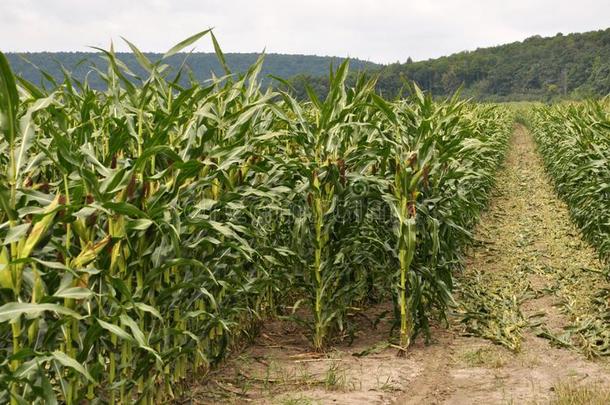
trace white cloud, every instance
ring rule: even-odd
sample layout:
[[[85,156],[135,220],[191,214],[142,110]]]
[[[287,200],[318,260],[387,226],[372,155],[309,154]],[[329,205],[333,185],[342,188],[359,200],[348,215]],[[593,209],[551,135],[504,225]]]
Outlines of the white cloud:
[[[118,50],[128,50],[120,41],[120,36],[126,37],[144,50],[163,52],[182,39],[200,30],[213,26],[225,52],[253,52],[266,48],[267,52],[351,56],[381,62],[404,61],[409,55],[417,60],[443,55],[459,51],[520,40],[535,34],[547,35],[607,28],[610,14],[610,2],[606,0],[511,0],[432,0],[424,1],[402,0],[320,0],[298,1],[266,0],[144,0],[129,2],[122,0],[1,0],[0,5],[0,51],[85,50],[88,45],[107,47],[112,38]],[[209,41],[202,40],[197,46],[198,51],[211,51]]]

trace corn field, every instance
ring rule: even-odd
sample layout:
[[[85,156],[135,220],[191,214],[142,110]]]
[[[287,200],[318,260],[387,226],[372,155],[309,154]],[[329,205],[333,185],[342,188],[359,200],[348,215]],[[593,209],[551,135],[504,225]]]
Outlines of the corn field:
[[[210,37],[227,74],[202,84],[189,77],[187,69],[170,72],[163,58],[155,62],[128,43],[148,77],[137,77],[109,50],[101,50],[110,63],[107,71],[95,71],[106,83],[105,91],[94,90],[65,73],[65,81],[41,88],[13,75],[4,55],[0,55],[0,403],[159,403],[180,394],[181,382],[192,374],[203,375],[222,360],[235,342],[250,338],[264,319],[280,316],[307,326],[313,349],[324,350],[347,329],[353,309],[386,299],[394,301],[397,344],[403,353],[416,335],[429,335],[429,322],[443,318],[452,301],[452,275],[461,268],[463,249],[471,239],[470,231],[487,201],[495,173],[504,156],[513,120],[510,111],[497,106],[472,104],[455,98],[437,102],[413,85],[406,100],[386,100],[375,92],[375,78],[360,77],[349,87],[347,62],[330,72],[330,94],[321,100],[310,90],[308,102],[299,101],[286,89],[262,89],[257,78],[263,58],[242,75],[231,74],[213,34],[207,30],[177,44],[163,56],[167,59],[204,36]],[[600,158],[608,162],[608,141],[595,128],[608,125],[608,115],[598,124],[601,111],[589,106],[538,114],[540,120],[571,112],[570,137],[560,151],[588,163],[587,169],[569,171],[576,177],[557,176],[560,183],[585,185],[577,202],[601,219],[595,226],[581,220],[593,241],[609,213],[589,197],[608,191],[608,173],[600,173]],[[557,145],[555,132],[538,132],[539,140]],[[583,138],[596,140],[597,149],[588,150],[578,143]],[[588,119],[596,122],[580,139],[572,135],[588,125]]]
[[[534,110],[530,117],[532,129],[549,174],[553,180],[558,193],[566,202],[574,220],[580,227],[585,238],[596,247],[603,261],[610,262],[610,212],[608,204],[610,200],[610,108],[609,99],[597,101],[590,101],[582,103],[562,104],[550,107],[541,107]]]

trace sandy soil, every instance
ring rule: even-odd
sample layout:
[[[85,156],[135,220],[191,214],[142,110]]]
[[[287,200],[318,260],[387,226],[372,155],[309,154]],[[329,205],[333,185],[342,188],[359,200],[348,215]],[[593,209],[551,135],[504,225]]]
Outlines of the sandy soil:
[[[396,357],[396,348],[386,347],[390,323],[384,319],[374,328],[363,319],[353,344],[342,343],[323,355],[309,352],[307,338],[293,325],[277,321],[268,322],[256,342],[214,374],[209,384],[193,387],[187,401],[192,403],[331,404],[468,404],[547,403],[554,400],[556,384],[565,383],[610,386],[610,362],[606,359],[590,359],[578,344],[560,348],[550,339],[539,337],[541,330],[574,344],[574,336],[564,337],[565,327],[578,325],[587,314],[596,309],[593,305],[595,293],[608,283],[597,271],[602,268],[593,250],[581,241],[578,232],[570,222],[567,208],[556,196],[545,174],[531,138],[524,128],[518,127],[515,131],[505,166],[499,174],[497,187],[489,208],[484,214],[475,234],[477,242],[468,254],[467,267],[458,280],[464,285],[474,280],[475,274],[484,275],[486,284],[503,286],[502,293],[521,297],[513,309],[525,323],[511,333],[520,349],[516,352],[483,338],[467,336],[458,311],[453,315],[451,328],[434,327],[432,344],[426,345],[417,339],[406,357]],[[380,305],[367,312],[370,319],[387,309],[389,305]],[[372,353],[359,357],[355,355],[366,350]]]

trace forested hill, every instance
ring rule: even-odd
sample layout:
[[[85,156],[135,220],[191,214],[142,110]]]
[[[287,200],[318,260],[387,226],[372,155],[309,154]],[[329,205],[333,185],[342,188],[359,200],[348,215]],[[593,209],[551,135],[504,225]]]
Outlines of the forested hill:
[[[38,52],[32,53],[6,54],[15,73],[35,84],[40,84],[42,77],[40,70],[44,71],[56,80],[63,81],[62,65],[75,78],[82,81],[87,74],[89,83],[93,88],[102,88],[103,84],[99,75],[92,72],[94,66],[105,72],[107,68],[107,63],[100,53],[66,52]],[[337,66],[342,62],[344,58],[321,56],[277,54],[266,54],[261,75],[265,84],[270,83],[268,75],[272,75],[287,78],[302,74],[314,77],[320,77],[328,74],[330,65]],[[168,58],[167,63],[176,71],[184,62],[187,68],[197,80],[202,81],[211,78],[211,71],[217,76],[222,76],[224,72],[215,53],[194,53],[190,54],[178,54]],[[228,67],[235,73],[245,72],[257,60],[259,53],[226,53],[225,57]],[[128,53],[117,53],[117,57],[136,74],[143,75],[143,71],[132,54]],[[370,62],[354,59],[350,59],[350,65],[354,70],[375,69],[381,66]],[[155,61],[161,58],[162,54],[146,53],[147,58]]]
[[[430,90],[436,96],[447,96],[452,94],[462,85],[462,96],[489,101],[530,100],[549,100],[559,98],[579,98],[589,96],[602,96],[610,93],[610,29],[565,35],[560,34],[547,38],[535,36],[522,41],[499,46],[462,52],[440,58],[401,64],[382,65],[351,58],[350,67],[352,72],[367,70],[371,74],[379,76],[378,89],[387,97],[396,96],[404,85],[404,79],[413,80],[424,90]],[[325,95],[328,84],[328,70],[330,65],[338,66],[343,58],[304,55],[268,54],[265,59],[261,76],[265,85],[271,83],[267,75],[289,78],[299,97],[306,97],[304,83],[308,83],[321,96]],[[56,79],[62,80],[61,63],[75,78],[82,80],[94,65],[104,72],[107,68],[105,60],[97,53],[62,52],[58,53],[42,53],[8,54],[9,60],[17,73],[29,81],[40,84],[41,76],[38,67]],[[175,69],[179,68],[186,59],[186,66],[199,82],[211,77],[211,72],[218,76],[224,75],[215,53],[194,53],[189,55],[177,54],[168,59],[168,63]],[[229,53],[224,55],[231,70],[236,73],[243,72],[256,61],[258,53]],[[117,53],[118,57],[136,74],[144,75],[134,56],[128,53]],[[99,75],[93,73],[88,76],[89,83],[96,88],[103,87]],[[162,54],[146,54],[150,59],[157,60]]]
[[[549,38],[535,36],[520,42],[459,53],[431,60],[389,65],[376,72],[380,75],[377,88],[386,96],[395,96],[403,86],[404,79],[414,80],[421,88],[432,91],[435,96],[448,96],[462,85],[462,95],[480,100],[500,101],[513,100],[547,100],[559,98],[577,98],[589,96],[602,96],[610,93],[610,29],[567,35],[558,34]],[[291,79],[299,95],[305,96],[303,83],[308,82],[318,93],[325,94],[328,79],[301,76]]]

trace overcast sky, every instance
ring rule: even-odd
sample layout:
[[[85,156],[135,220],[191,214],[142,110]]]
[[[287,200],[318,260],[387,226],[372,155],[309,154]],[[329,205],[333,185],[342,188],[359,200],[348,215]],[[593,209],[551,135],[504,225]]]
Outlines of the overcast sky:
[[[86,50],[89,45],[108,47],[112,38],[118,50],[128,50],[119,39],[124,36],[143,50],[163,52],[179,41],[206,28],[215,27],[215,33],[224,52],[258,52],[266,48],[266,52],[348,56],[384,63],[406,60],[408,56],[418,60],[520,40],[536,34],[546,36],[564,33],[610,28],[610,0],[350,0],[58,0],[0,0],[0,51],[35,51]],[[195,45],[197,51],[212,51],[210,40],[205,38]]]

